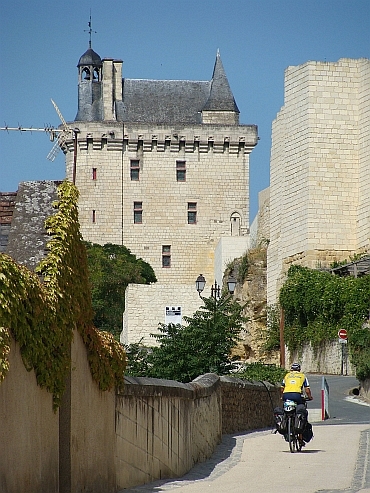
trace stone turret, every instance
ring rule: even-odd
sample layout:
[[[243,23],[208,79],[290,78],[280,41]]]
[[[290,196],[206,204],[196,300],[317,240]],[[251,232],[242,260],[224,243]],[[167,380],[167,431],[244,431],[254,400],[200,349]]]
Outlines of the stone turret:
[[[80,58],[77,66],[78,68],[78,111],[75,120],[78,121],[99,121],[103,120],[102,89],[102,70],[103,64],[99,55],[93,50],[92,51],[91,44],[89,48]]]
[[[224,70],[219,51],[217,53],[211,84],[210,95],[202,111],[202,123],[233,124],[239,125],[239,110],[237,106],[231,90],[229,84],[226,74]]]

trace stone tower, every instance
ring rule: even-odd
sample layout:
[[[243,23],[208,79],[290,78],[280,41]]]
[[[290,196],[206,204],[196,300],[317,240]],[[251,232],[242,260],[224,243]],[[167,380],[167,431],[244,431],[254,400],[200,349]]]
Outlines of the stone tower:
[[[273,122],[270,176],[270,242],[268,250],[268,303],[275,303],[282,283],[290,264],[301,264],[312,268],[329,267],[332,262],[349,259],[351,255],[370,251],[369,193],[370,187],[370,60],[362,59],[341,59],[337,62],[323,62],[311,61],[299,66],[288,67],[285,73],[285,86],[284,105]]]
[[[79,59],[79,95],[77,116],[72,125],[79,128],[76,156],[72,139],[65,145],[67,177],[72,180],[74,159],[76,163],[76,185],[80,190],[79,213],[82,235],[86,240],[102,244],[110,242],[124,245],[153,266],[160,285],[172,286],[168,292],[180,292],[173,285],[187,286],[193,295],[195,278],[201,273],[207,277],[209,289],[214,279],[221,283],[223,269],[226,262],[244,253],[248,247],[249,235],[249,156],[258,139],[256,125],[239,124],[239,111],[233,96],[219,53],[217,54],[211,81],[173,80],[150,80],[122,78],[122,60],[102,59],[91,48]],[[179,301],[185,307],[184,293]],[[146,305],[141,293],[141,306]],[[195,296],[194,303],[200,304]]]

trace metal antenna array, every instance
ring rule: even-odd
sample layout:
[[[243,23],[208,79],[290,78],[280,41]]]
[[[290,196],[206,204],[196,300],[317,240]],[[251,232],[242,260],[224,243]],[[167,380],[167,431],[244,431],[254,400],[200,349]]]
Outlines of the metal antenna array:
[[[69,136],[71,135],[72,129],[68,127],[68,126],[64,118],[55,102],[54,102],[52,98],[51,101],[62,123],[63,127],[57,139],[52,148],[47,156],[47,160],[54,161],[62,146],[66,141]]]
[[[20,125],[16,127],[9,127],[6,123],[4,127],[0,127],[0,131],[6,131],[33,132],[43,132],[48,133],[52,142],[56,141],[55,142],[47,157],[47,160],[54,161],[61,147],[71,135],[73,133],[73,129],[68,126],[64,118],[55,102],[51,98],[51,101],[62,123],[62,129],[57,129],[50,125],[43,127],[45,128],[24,127]]]

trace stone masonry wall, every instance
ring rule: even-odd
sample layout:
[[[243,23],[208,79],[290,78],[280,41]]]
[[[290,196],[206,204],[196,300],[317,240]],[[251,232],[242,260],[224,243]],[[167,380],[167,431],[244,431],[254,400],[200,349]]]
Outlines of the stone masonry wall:
[[[287,349],[286,356],[286,367],[289,368],[290,364],[298,360],[306,373],[314,373],[333,374],[338,375],[342,374],[349,375],[355,375],[355,369],[351,364],[347,345],[340,343],[337,340],[324,345],[315,351],[310,345],[306,345],[298,350],[291,353],[291,355]]]
[[[217,376],[211,374],[200,377],[190,384],[162,380],[127,377],[123,393],[118,397],[116,409],[117,459],[117,483],[119,488],[127,488],[152,481],[159,478],[168,478],[180,476],[189,470],[195,463],[203,461],[210,456],[221,439],[221,405],[219,380]]]
[[[272,426],[272,410],[279,390],[260,383],[250,383],[231,378],[220,378],[213,374],[203,375],[189,384],[163,380],[127,377],[123,393],[101,392],[92,380],[84,346],[79,335],[75,333],[72,351],[71,375],[58,413],[53,411],[51,394],[37,386],[34,372],[25,369],[17,344],[13,340],[9,357],[10,369],[0,388],[0,491],[8,493],[60,493],[87,490],[92,493],[115,493],[118,489],[127,488],[160,478],[181,476],[191,469],[192,465],[210,458],[223,434]]]
[[[223,376],[221,379],[222,401],[222,433],[229,434],[244,430],[253,430],[271,427],[274,425],[273,416],[273,409],[280,405],[280,388],[272,385],[266,382],[248,382],[236,378]]]
[[[240,236],[248,235],[249,224],[249,154],[257,142],[257,128],[252,125],[208,125],[180,126],[125,124],[106,122],[100,124],[79,122],[76,183],[80,191],[79,216],[83,238],[91,242],[124,244],[135,254],[151,264],[160,283],[185,283],[192,284],[200,272],[211,279],[214,274],[214,251],[221,236],[231,236],[231,216],[236,213],[240,218]],[[72,179],[73,157],[73,141],[67,141],[66,149],[67,178]],[[176,160],[186,161],[186,181],[177,181],[176,175]],[[171,268],[162,268],[162,246],[171,246]],[[139,180],[130,180],[130,163],[132,159],[140,161]],[[142,224],[134,224],[134,202],[142,202]],[[196,224],[188,224],[188,203],[195,204],[197,216]]]
[[[17,192],[0,192],[0,252],[5,252],[8,242],[8,238],[9,234],[16,201]]]
[[[370,59],[340,59],[337,63],[309,62],[296,67],[288,67],[285,76],[285,98],[284,105],[273,124],[271,161],[270,200],[270,244],[268,250],[268,304],[275,303],[280,284],[283,280],[282,265],[285,260],[300,256],[305,265],[320,264],[327,265],[320,257],[320,252],[327,252],[331,260],[343,260],[349,254],[369,248],[370,228],[369,215],[369,153]]]
[[[195,279],[193,285],[176,284],[172,285],[155,283],[151,285],[135,284],[129,284],[125,293],[125,311],[123,315],[123,331],[121,335],[121,342],[125,344],[129,344],[141,342],[147,346],[157,346],[157,340],[150,335],[158,332],[158,327],[159,323],[165,323],[166,307],[175,308],[181,307],[182,317],[187,316],[192,316],[202,303],[195,288]]]

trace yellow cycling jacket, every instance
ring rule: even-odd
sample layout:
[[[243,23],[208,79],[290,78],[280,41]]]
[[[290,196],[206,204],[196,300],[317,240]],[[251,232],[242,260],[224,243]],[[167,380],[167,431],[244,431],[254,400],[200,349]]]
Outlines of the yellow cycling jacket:
[[[285,376],[282,382],[282,387],[284,388],[283,392],[292,392],[301,393],[304,386],[305,387],[310,387],[307,379],[303,373],[295,371],[291,371]]]

